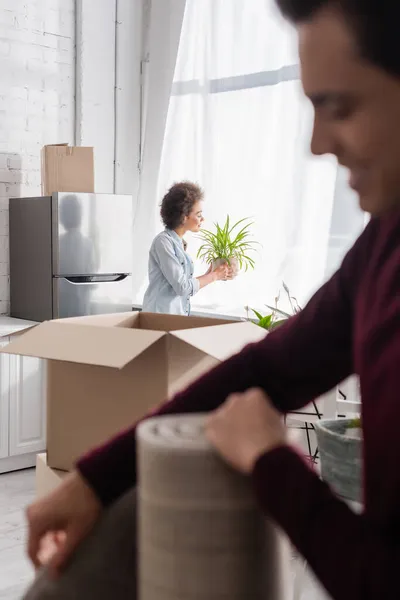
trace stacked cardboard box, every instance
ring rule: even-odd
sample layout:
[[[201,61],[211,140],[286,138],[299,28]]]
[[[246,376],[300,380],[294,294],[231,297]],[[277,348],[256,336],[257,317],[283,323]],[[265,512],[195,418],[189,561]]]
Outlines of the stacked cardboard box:
[[[242,349],[246,344],[261,340],[266,332],[249,322],[237,322],[207,318],[139,313],[120,314],[57,320],[43,323],[31,329],[1,350],[5,353],[38,357],[48,360],[47,405],[47,463],[49,468],[66,471],[70,470],[79,456],[142,417],[161,402],[186,386],[215,365]]]
[[[41,157],[41,162],[42,196],[48,196],[56,192],[79,192],[94,193],[94,153],[92,147],[72,147],[67,144],[59,144],[57,145],[48,145],[43,147]]]

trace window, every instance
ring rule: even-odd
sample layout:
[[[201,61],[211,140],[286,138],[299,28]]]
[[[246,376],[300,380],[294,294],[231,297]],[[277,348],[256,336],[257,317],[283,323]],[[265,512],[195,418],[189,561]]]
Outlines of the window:
[[[363,217],[346,187],[344,172],[338,172],[336,162],[330,157],[314,158],[308,150],[313,115],[311,107],[303,94],[299,77],[296,33],[279,15],[272,0],[187,0],[164,140],[159,181],[159,198],[173,182],[186,179],[198,182],[206,192],[205,215],[208,228],[215,221],[223,221],[228,213],[233,220],[250,216],[254,221],[254,237],[263,245],[256,257],[256,270],[241,274],[234,282],[222,282],[206,287],[193,300],[194,308],[207,308],[214,311],[243,313],[245,306],[261,307],[272,303],[283,280],[302,304],[339,263],[344,253],[363,226]],[[195,256],[199,242],[192,237],[188,239],[190,253]],[[197,275],[204,273],[207,267],[196,262]]]

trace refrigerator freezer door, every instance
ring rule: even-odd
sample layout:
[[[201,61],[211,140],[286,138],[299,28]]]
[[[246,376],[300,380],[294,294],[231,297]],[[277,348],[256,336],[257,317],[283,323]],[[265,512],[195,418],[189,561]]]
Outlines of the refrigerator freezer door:
[[[63,318],[80,316],[106,314],[120,312],[128,312],[132,310],[132,277],[121,275],[113,278],[110,276],[109,280],[104,281],[104,277],[87,277],[53,278],[53,297],[54,301],[53,312],[53,318]]]
[[[60,276],[125,273],[132,273],[133,253],[132,235],[133,215],[133,208],[132,197],[124,195],[98,194],[57,193],[53,195],[52,204],[53,275]]]

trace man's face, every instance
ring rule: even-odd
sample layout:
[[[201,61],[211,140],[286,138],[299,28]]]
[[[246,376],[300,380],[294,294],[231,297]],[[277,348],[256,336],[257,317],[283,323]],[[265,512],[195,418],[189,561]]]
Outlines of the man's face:
[[[331,9],[323,9],[312,20],[299,26],[300,54],[304,90],[315,106],[315,119],[311,149],[315,155],[334,154],[340,163],[350,170],[349,184],[359,193],[361,208],[373,215],[378,215],[400,205],[400,81],[362,58],[359,53],[354,35],[338,12]]]

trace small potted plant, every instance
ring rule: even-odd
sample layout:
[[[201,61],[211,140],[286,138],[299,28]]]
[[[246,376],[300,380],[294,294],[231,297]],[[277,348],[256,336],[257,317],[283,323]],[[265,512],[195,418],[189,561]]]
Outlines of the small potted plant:
[[[323,420],[315,423],[315,428],[321,464],[321,476],[332,488],[338,495],[348,500],[362,504],[362,434],[361,419],[343,419]]]
[[[222,226],[215,222],[215,231],[201,230],[199,237],[203,242],[198,251],[197,257],[207,263],[213,270],[223,263],[227,263],[232,267],[233,277],[237,276],[240,270],[246,271],[250,268],[254,269],[255,263],[254,258],[250,255],[254,252],[257,242],[252,237],[250,229],[253,224],[248,218],[242,219],[231,225],[229,214],[225,222]]]
[[[301,309],[295,297],[291,296],[288,286],[283,281],[282,286],[288,298],[292,313],[291,314],[280,309],[278,306],[280,298],[280,291],[275,299],[275,305],[274,307],[267,305],[265,306],[273,312],[266,315],[263,315],[254,309],[251,309],[257,319],[253,322],[268,331],[271,331],[284,323],[287,319],[301,311]]]
[[[322,478],[342,497],[361,504],[362,487],[361,483],[362,477],[362,430],[360,418],[350,419],[339,418],[330,420],[320,420],[313,423],[313,427],[317,438],[318,454],[320,458]],[[283,283],[283,287],[288,299],[292,314],[283,311],[278,307],[280,292],[276,298],[274,307],[267,305],[265,306],[273,312],[263,315],[252,308],[257,320],[252,319],[254,323],[270,332],[283,324],[288,318],[300,312],[301,308],[296,299],[291,295],[288,287]]]

